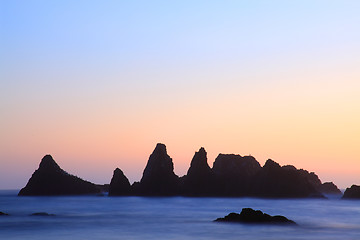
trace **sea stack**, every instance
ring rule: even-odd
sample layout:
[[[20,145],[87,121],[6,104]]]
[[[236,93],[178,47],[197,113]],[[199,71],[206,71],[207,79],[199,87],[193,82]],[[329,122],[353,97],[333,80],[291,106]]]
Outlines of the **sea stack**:
[[[352,185],[351,187],[346,189],[342,198],[343,199],[360,199],[360,186],[356,185]]]
[[[324,197],[314,184],[308,179],[312,177],[307,171],[297,169],[293,166],[284,166],[282,167],[277,163],[270,159],[268,159],[262,169],[256,175],[254,179],[253,190],[252,195],[257,197],[274,198],[304,198],[311,197],[324,198]]]
[[[320,189],[323,194],[340,195],[342,194],[341,190],[332,182],[326,182],[322,184],[321,183]]]
[[[215,195],[214,188],[214,175],[211,168],[209,166],[207,160],[207,153],[202,146],[195,154],[192,160],[186,176],[184,176],[184,194],[191,196],[206,196]]]
[[[234,154],[219,154],[215,160],[213,167],[213,171],[216,177],[217,185],[217,194],[221,196],[248,196],[251,191],[254,176],[261,170],[261,166],[255,158],[251,156],[242,156]]]
[[[130,193],[131,187],[130,183],[128,179],[124,174],[119,168],[116,168],[114,171],[113,176],[110,183],[109,190],[109,196],[120,196],[129,195]]]
[[[18,196],[45,195],[74,195],[91,194],[95,194],[100,192],[99,188],[94,184],[90,182],[83,180],[78,177],[71,175],[60,168],[58,164],[54,160],[51,155],[45,155],[41,161],[38,169],[33,173],[26,186],[19,191]]]
[[[150,156],[146,166],[144,170],[142,178],[139,185],[141,195],[158,196],[164,196],[179,195],[179,180],[178,176],[174,172],[173,161],[167,153],[166,147],[163,143],[158,143],[155,148],[153,152]]]

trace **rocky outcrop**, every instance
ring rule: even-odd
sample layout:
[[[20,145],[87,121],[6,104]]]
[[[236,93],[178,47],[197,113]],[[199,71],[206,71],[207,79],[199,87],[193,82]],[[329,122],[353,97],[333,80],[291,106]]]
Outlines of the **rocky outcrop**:
[[[129,181],[122,171],[118,168],[117,167],[114,171],[113,176],[110,183],[109,192],[108,196],[116,196],[129,195],[131,190],[131,186]]]
[[[326,194],[330,194],[341,195],[342,193],[340,189],[332,182],[326,182],[322,184],[321,183],[320,189],[321,193]]]
[[[237,175],[241,175],[245,177],[250,177],[255,175],[261,168],[260,164],[259,163],[254,157],[250,156],[245,156],[243,157],[239,155],[233,154],[219,154],[215,160],[213,167],[214,173],[219,176],[229,175],[233,176]]]
[[[179,185],[180,185],[178,176],[174,174],[174,169],[172,160],[167,153],[166,147],[164,144],[158,143],[152,154],[150,156],[146,166],[144,170],[143,175],[137,190],[140,195],[160,196],[179,195],[180,191]]]
[[[258,161],[254,157],[250,156],[243,156],[232,154],[219,154],[215,161],[213,165],[213,171],[216,177],[216,182],[217,194],[221,196],[247,196],[251,192],[251,188],[254,176],[262,169]]]
[[[319,192],[323,194],[332,194],[330,195],[339,194],[343,194],[333,182],[330,182],[322,183],[318,176],[313,172],[309,172],[306,170],[301,169],[299,170],[292,166],[284,166],[283,168],[289,167],[294,169],[304,178],[306,178],[309,183]]]
[[[183,177],[183,194],[191,196],[210,196],[215,194],[214,187],[214,175],[211,168],[209,166],[207,160],[207,154],[204,148],[202,147],[195,154],[191,162],[190,167],[188,171],[186,176]]]
[[[219,218],[214,221],[221,222],[234,222],[238,223],[257,224],[287,224],[296,225],[295,221],[290,220],[283,216],[278,215],[276,216],[271,216],[259,210],[256,211],[250,208],[243,208],[240,214],[235,213],[231,213],[223,218]]]
[[[272,198],[296,198],[319,197],[324,197],[316,187],[309,180],[309,175],[303,170],[298,170],[292,166],[286,166],[282,167],[277,163],[270,159],[268,159],[262,169],[256,175],[253,182],[251,195],[259,197]]]
[[[99,193],[100,191],[95,184],[81,179],[75,176],[69,174],[60,168],[58,164],[54,161],[51,155],[46,155],[41,161],[38,169],[33,173],[26,186],[20,190],[19,195],[71,195],[94,194]]]
[[[176,195],[191,196],[255,197],[268,198],[293,198],[324,197],[321,193],[332,194],[337,194],[341,191],[332,183],[322,183],[316,174],[302,169],[297,169],[292,165],[282,166],[269,159],[262,168],[259,163],[254,157],[231,154],[219,154],[211,169],[207,161],[207,154],[204,148],[200,148],[195,154],[191,162],[187,175],[180,178],[174,173],[173,159],[168,155],[165,144],[158,143],[149,158],[140,182],[134,182],[132,186],[122,171],[116,168],[110,184],[96,185],[69,174],[60,168],[50,155],[45,156],[25,187],[20,191],[18,195],[64,195],[97,194],[104,196],[103,192],[109,192],[109,196],[133,195],[148,196],[172,196]]]
[[[55,214],[51,214],[44,212],[35,212],[37,213],[33,213],[29,216],[43,216],[47,217],[51,216],[55,216]]]
[[[360,186],[356,185],[352,185],[351,187],[346,189],[342,198],[343,199],[360,199]]]
[[[159,195],[163,196],[172,195],[199,196],[215,196],[236,197],[240,196],[270,198],[293,198],[324,197],[321,191],[325,191],[329,184],[322,184],[320,180],[316,174],[302,169],[297,169],[293,166],[289,165],[282,167],[277,163],[269,159],[262,168],[259,163],[253,156],[243,156],[232,154],[219,154],[214,163],[212,170],[207,163],[207,154],[204,148],[200,148],[195,154],[191,162],[190,167],[186,175],[179,179],[174,173],[172,160],[167,154],[165,145],[159,143],[150,157],[141,180],[139,183],[135,182],[132,186],[132,192],[137,195]]]

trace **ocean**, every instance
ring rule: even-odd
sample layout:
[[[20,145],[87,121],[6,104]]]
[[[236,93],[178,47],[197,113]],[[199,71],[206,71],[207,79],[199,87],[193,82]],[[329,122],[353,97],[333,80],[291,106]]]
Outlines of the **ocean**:
[[[360,240],[360,201],[352,200],[342,200],[338,198],[322,199],[284,199],[280,200],[247,198],[200,198],[178,197],[124,197],[90,196],[42,197],[17,197],[17,191],[1,190],[0,195],[0,211],[7,213],[10,216],[0,216],[0,239],[121,239],[179,239],[183,240],[190,239],[277,239],[322,239],[326,240],[337,239],[345,240],[349,239]],[[223,217],[231,212],[239,212],[246,206],[273,215],[283,215],[296,222],[299,226],[254,225],[212,222],[219,217]],[[37,212],[46,212],[55,216],[30,216]]]

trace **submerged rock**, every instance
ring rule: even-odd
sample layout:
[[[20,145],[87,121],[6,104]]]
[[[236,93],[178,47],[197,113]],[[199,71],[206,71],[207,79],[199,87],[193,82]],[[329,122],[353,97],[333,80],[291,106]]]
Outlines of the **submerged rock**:
[[[78,177],[69,174],[59,167],[59,166],[53,159],[51,155],[46,155],[41,161],[38,169],[33,173],[26,186],[19,191],[18,196],[29,195],[71,195],[92,194],[100,193],[100,189],[94,184],[90,182],[83,180]]]
[[[352,185],[351,187],[346,189],[342,198],[345,199],[360,199],[360,186],[356,185]]]
[[[289,224],[296,225],[295,221],[290,220],[283,216],[278,215],[276,216],[271,216],[259,210],[256,211],[250,208],[243,208],[240,214],[235,213],[231,213],[223,218],[219,218],[214,221],[221,222],[236,222],[240,223],[259,224]]]
[[[122,171],[118,168],[117,167],[114,171],[111,181],[109,189],[109,196],[115,196],[128,195],[130,194],[131,186],[129,181]]]
[[[8,216],[9,214],[2,212],[0,212],[0,216]]]
[[[165,144],[158,143],[152,154],[150,156],[146,166],[144,170],[142,178],[139,185],[139,194],[144,195],[156,196],[160,196],[179,195],[179,178],[174,172],[174,168],[172,160],[167,153]]]
[[[55,214],[51,214],[44,212],[35,212],[37,213],[33,213],[29,216],[55,216]]]

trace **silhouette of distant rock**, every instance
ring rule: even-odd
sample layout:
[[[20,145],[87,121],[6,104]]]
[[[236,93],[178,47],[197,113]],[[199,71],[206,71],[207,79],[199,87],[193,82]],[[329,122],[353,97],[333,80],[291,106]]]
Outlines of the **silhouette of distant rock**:
[[[259,210],[256,211],[250,208],[243,208],[240,214],[235,213],[231,213],[223,218],[219,218],[214,221],[221,222],[234,222],[252,224],[287,224],[296,225],[295,221],[290,220],[283,216],[278,215],[276,216],[271,216]]]
[[[360,186],[356,185],[352,185],[351,187],[346,189],[342,198],[345,199],[360,199]]]
[[[298,170],[292,166],[286,166],[282,167],[277,163],[270,159],[269,159],[258,173],[256,174],[252,188],[252,195],[260,197],[273,198],[295,198],[318,197],[324,197],[316,187],[309,180],[309,175],[303,170]]]
[[[282,167],[277,163],[269,159],[262,168],[257,160],[251,156],[243,156],[232,154],[219,154],[214,163],[212,170],[207,163],[207,154],[204,148],[195,153],[186,176],[179,178],[174,174],[172,160],[167,154],[165,144],[158,144],[150,157],[141,180],[139,183],[135,183],[131,186],[133,194],[140,195],[154,195],[163,196],[174,195],[197,196],[224,196],[228,197],[243,196],[269,198],[297,198],[318,197],[323,198],[322,192],[327,187],[331,187],[327,184],[323,185],[316,174],[302,169],[298,170],[293,166],[288,165]]]
[[[142,178],[140,182],[139,188],[139,192],[141,195],[160,196],[175,195],[179,195],[179,179],[177,175],[175,175],[174,170],[172,159],[170,157],[167,153],[165,144],[158,143],[152,154],[150,156],[146,166],[144,170]]]
[[[122,171],[118,168],[117,167],[114,171],[111,181],[109,189],[109,196],[114,196],[129,195],[131,190],[130,188],[131,186],[129,181]]]
[[[207,154],[204,148],[202,147],[195,154],[192,160],[186,176],[183,177],[184,187],[184,194],[192,196],[209,196],[214,195],[214,175],[212,171],[207,162]]]
[[[0,212],[0,216],[8,216],[9,214],[2,212]]]
[[[262,169],[258,161],[254,157],[250,156],[243,156],[232,154],[219,154],[215,161],[213,165],[213,171],[216,177],[217,194],[223,196],[244,196],[249,195],[253,180],[254,176]]]
[[[327,182],[323,183],[320,187],[320,191],[325,194],[335,194],[339,195],[342,194],[341,190],[339,189],[338,188],[333,182]]]
[[[292,166],[289,167],[291,167],[297,171],[302,177],[306,178],[311,185],[319,192],[323,194],[343,194],[333,182],[330,182],[322,183],[318,176],[313,172],[309,172],[306,170],[301,169],[299,170]],[[287,167],[289,166],[284,166],[283,168]]]
[[[46,155],[41,161],[38,169],[33,173],[26,186],[22,189],[20,191],[18,195],[71,195],[92,194],[99,193],[100,191],[95,184],[89,182],[81,179],[75,176],[69,174],[60,168],[56,162],[53,159],[51,155]]]
[[[21,189],[18,195],[64,195],[97,194],[102,197],[104,192],[109,192],[109,196],[122,195],[163,196],[207,196],[240,197],[283,198],[325,197],[321,193],[332,194],[339,194],[340,190],[332,183],[322,183],[316,174],[302,169],[297,169],[292,165],[282,166],[272,160],[267,160],[263,168],[254,157],[231,154],[219,154],[211,169],[207,161],[207,154],[204,148],[200,148],[195,154],[186,175],[180,178],[174,173],[173,159],[168,155],[165,144],[158,143],[149,158],[140,181],[130,185],[129,181],[120,169],[115,170],[110,184],[96,185],[69,174],[60,168],[50,155],[45,156],[25,187]],[[348,195],[355,195],[349,192],[344,198]]]

